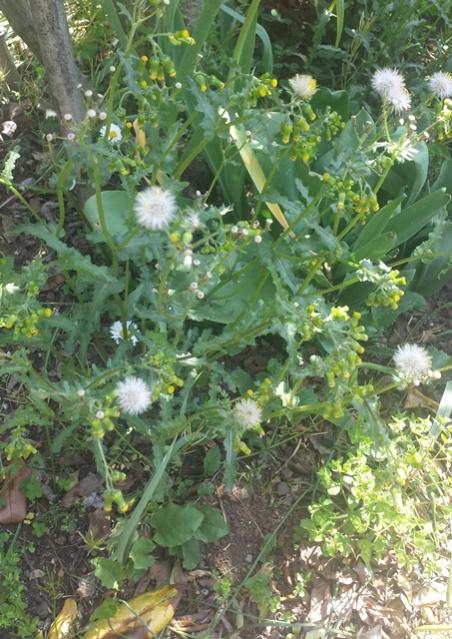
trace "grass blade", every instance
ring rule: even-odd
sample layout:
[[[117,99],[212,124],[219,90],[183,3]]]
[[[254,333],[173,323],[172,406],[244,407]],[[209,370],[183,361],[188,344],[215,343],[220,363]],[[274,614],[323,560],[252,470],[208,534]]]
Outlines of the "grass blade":
[[[122,564],[126,561],[128,553],[134,533],[147,506],[159,484],[170,461],[173,452],[176,447],[176,439],[174,439],[168,450],[145,487],[142,495],[139,501],[126,524],[120,538],[117,550],[117,558]]]
[[[260,0],[252,0],[248,10],[235,47],[232,58],[235,63],[241,70],[245,74],[249,73],[251,68],[255,43],[257,18],[257,14],[260,3]],[[231,74],[234,73],[234,64],[231,68]]]
[[[128,39],[125,31],[123,27],[117,11],[113,0],[101,0],[104,11],[108,18],[114,30],[115,34],[118,39],[120,46],[123,51],[126,49]]]
[[[195,45],[187,47],[177,69],[177,78],[182,82],[186,82],[187,78],[191,77],[196,63],[197,57],[201,50],[215,22],[215,19],[223,0],[210,0],[204,3],[203,9],[194,29],[193,36],[195,40]]]
[[[335,47],[338,47],[342,36],[344,25],[345,9],[345,5],[344,0],[335,0],[336,12],[336,36]]]
[[[265,28],[258,24],[256,26],[256,34],[262,42],[263,49],[262,54],[262,65],[265,72],[272,74],[273,70],[273,52],[271,42],[268,34]],[[237,21],[243,24],[245,22],[245,18],[241,14],[224,4],[219,8]]]

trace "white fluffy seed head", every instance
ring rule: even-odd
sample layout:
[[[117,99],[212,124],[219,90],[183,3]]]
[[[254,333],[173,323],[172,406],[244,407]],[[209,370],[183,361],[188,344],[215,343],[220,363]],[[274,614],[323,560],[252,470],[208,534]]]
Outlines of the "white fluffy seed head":
[[[255,428],[260,425],[262,418],[262,410],[254,400],[250,399],[241,399],[234,405],[234,414],[236,419],[240,425],[246,428]]]
[[[428,82],[431,91],[438,97],[442,99],[452,96],[452,74],[444,72],[435,72],[430,78]]]
[[[418,385],[423,378],[427,376],[432,367],[432,360],[428,353],[424,348],[417,345],[407,344],[398,347],[394,355],[394,361],[396,368],[401,375],[416,385]]]
[[[297,74],[288,81],[292,89],[297,96],[305,100],[309,100],[317,91],[317,82],[311,75],[303,74]]]
[[[389,93],[393,91],[399,91],[405,88],[405,82],[403,77],[400,72],[392,68],[383,68],[377,70],[373,75],[371,83],[375,91],[384,99],[388,99]]]
[[[147,410],[151,403],[151,393],[149,387],[142,379],[135,377],[128,377],[123,381],[118,383],[116,387],[115,392],[119,406],[123,412],[132,415],[139,415]]]
[[[405,87],[398,89],[394,89],[390,91],[385,98],[390,104],[396,112],[404,111],[408,110],[411,106],[411,98],[409,93]]]
[[[168,191],[157,186],[153,186],[146,189],[137,195],[135,202],[134,209],[136,217],[139,223],[149,229],[154,230],[161,230],[168,226],[176,211],[176,204],[174,196]]]

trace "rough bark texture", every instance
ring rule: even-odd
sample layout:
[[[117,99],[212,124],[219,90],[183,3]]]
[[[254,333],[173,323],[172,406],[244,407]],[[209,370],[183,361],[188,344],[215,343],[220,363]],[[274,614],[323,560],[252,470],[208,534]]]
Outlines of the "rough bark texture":
[[[30,10],[36,30],[39,34],[41,46],[41,60],[46,70],[51,92],[57,102],[59,112],[63,122],[63,116],[70,113],[75,121],[81,121],[85,115],[85,107],[81,92],[77,87],[80,77],[76,64],[71,39],[67,22],[63,0],[33,0],[30,4]]]
[[[0,0],[0,12],[4,14],[10,25],[14,31],[27,45],[32,52],[41,60],[41,55],[38,34],[35,27],[30,9],[27,0]]]
[[[13,29],[39,59],[45,68],[51,92],[56,102],[62,124],[65,126],[64,114],[70,113],[75,121],[81,121],[85,115],[85,107],[81,93],[77,86],[81,82],[74,55],[65,12],[63,0],[0,0],[0,10],[4,15]]]
[[[14,60],[11,55],[4,37],[4,31],[0,26],[0,70],[6,79],[6,83],[10,88],[14,88],[18,85],[20,78]]]

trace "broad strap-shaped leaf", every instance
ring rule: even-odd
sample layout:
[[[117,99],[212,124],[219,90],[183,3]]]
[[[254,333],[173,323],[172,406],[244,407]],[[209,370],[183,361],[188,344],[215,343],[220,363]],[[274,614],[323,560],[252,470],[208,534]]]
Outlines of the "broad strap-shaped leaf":
[[[442,189],[429,194],[410,206],[404,209],[390,220],[386,227],[386,231],[396,233],[397,237],[395,246],[402,244],[419,232],[439,211],[449,203],[451,197]]]
[[[353,244],[353,250],[356,251],[371,241],[375,236],[384,232],[391,218],[399,212],[401,203],[404,199],[404,195],[402,195],[397,198],[389,202],[377,212],[375,214],[371,214],[363,229]]]

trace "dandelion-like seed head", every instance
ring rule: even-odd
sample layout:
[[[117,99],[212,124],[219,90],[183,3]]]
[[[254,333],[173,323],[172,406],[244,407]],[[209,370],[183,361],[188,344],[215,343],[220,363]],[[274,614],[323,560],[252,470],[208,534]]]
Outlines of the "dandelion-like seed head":
[[[135,202],[134,209],[138,222],[147,228],[153,230],[159,230],[167,227],[174,215],[176,210],[176,204],[174,196],[168,191],[157,186],[153,186],[146,189],[137,195]]]
[[[121,127],[115,123],[111,123],[108,135],[109,141],[113,144],[118,144],[122,139],[122,134]],[[106,126],[101,127],[99,134],[101,138],[105,137],[106,130]]]
[[[262,420],[262,410],[254,400],[250,399],[241,399],[234,405],[234,414],[237,421],[245,428],[255,428],[259,426]]]
[[[430,78],[428,82],[431,91],[438,97],[442,99],[452,96],[452,74],[445,72],[435,72]]]
[[[407,344],[398,347],[394,355],[394,362],[397,370],[403,377],[417,385],[428,375],[432,368],[432,360],[428,353],[424,348],[417,345]]]
[[[411,106],[411,98],[409,93],[406,88],[402,87],[402,88],[390,90],[385,99],[386,99],[397,113],[408,110]]]
[[[123,381],[119,382],[116,387],[115,392],[119,406],[123,412],[132,415],[139,415],[147,410],[151,403],[151,393],[149,387],[142,379],[135,377],[128,377]]]
[[[297,96],[305,100],[309,100],[316,93],[317,89],[317,82],[311,75],[303,74],[296,74],[293,78],[289,79],[289,83],[291,87]]]
[[[382,68],[377,70],[373,75],[371,83],[375,91],[384,99],[388,99],[390,92],[398,92],[405,88],[405,82],[403,77],[400,72],[392,68]]]
[[[124,334],[122,322],[118,320],[113,323],[110,328],[110,333],[111,337],[116,344],[119,344],[120,341],[124,339]],[[136,332],[138,329],[135,323],[131,321],[127,321],[126,324],[127,325],[128,337],[132,343],[134,347],[138,341],[138,337],[130,331]]]

